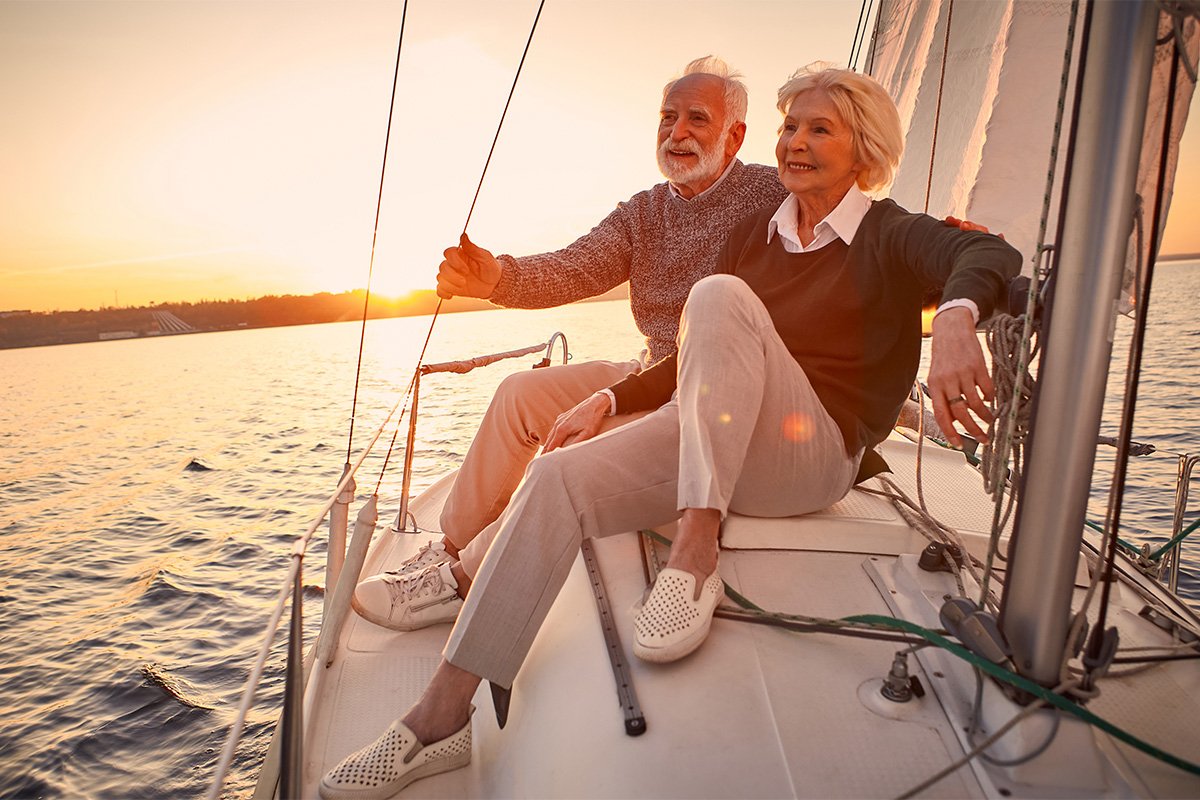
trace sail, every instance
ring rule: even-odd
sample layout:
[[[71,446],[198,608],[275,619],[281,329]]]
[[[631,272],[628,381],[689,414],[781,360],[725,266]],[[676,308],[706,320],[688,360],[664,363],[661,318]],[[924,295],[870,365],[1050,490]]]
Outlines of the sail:
[[[968,218],[1001,233],[1025,256],[1024,274],[1032,272],[1040,243],[1053,245],[1060,189],[1066,164],[1066,143],[1081,35],[1071,21],[1079,8],[1070,0],[998,0],[992,3],[945,0],[882,0],[869,59],[869,72],[887,88],[899,106],[907,151],[888,194],[909,210]],[[1157,55],[1138,184],[1147,238],[1154,197],[1161,192],[1168,203],[1181,136],[1194,83],[1180,70],[1165,180],[1160,188],[1157,179],[1171,60],[1170,42],[1160,45]],[[1200,41],[1195,18],[1182,22],[1182,43],[1192,64]],[[1132,241],[1129,264],[1145,263],[1152,245],[1144,239],[1139,258]],[[1164,13],[1160,29],[1164,35],[1172,31],[1172,21]]]
[[[1200,57],[1200,3],[1192,1],[1190,15],[1179,20],[1178,36],[1176,36],[1176,19],[1160,12],[1157,47],[1150,85],[1146,121],[1138,167],[1137,190],[1140,200],[1139,223],[1130,242],[1126,271],[1124,309],[1136,304],[1135,299],[1139,293],[1133,280],[1144,277],[1136,271],[1140,264],[1143,269],[1150,255],[1157,252],[1173,193],[1173,188],[1179,153],[1179,144],[1188,117],[1195,81],[1186,68],[1176,67],[1175,90],[1162,183],[1159,183],[1159,165],[1163,157],[1163,130],[1167,120],[1171,89],[1171,76],[1175,60],[1175,47],[1180,50],[1185,63],[1194,67]],[[1149,241],[1155,196],[1161,196],[1162,218],[1159,229],[1159,243]],[[1138,237],[1139,226],[1144,235]]]

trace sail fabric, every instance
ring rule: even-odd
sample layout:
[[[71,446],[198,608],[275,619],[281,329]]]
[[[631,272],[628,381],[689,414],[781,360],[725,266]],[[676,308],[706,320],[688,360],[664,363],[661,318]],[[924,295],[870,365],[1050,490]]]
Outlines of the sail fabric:
[[[869,69],[898,103],[907,148],[889,195],[909,210],[967,218],[1000,233],[1026,257],[1025,275],[1031,272],[1047,198],[1048,177],[1057,136],[1056,121],[1072,6],[1070,0],[1007,0],[987,3],[949,0],[885,0],[881,3]]]
[[[1163,130],[1167,115],[1172,66],[1177,46],[1188,64],[1196,65],[1200,59],[1200,2],[1180,3],[1180,10],[1187,10],[1179,19],[1179,37],[1174,36],[1176,20],[1166,13],[1160,13],[1157,45],[1151,79],[1143,141],[1138,170],[1137,191],[1140,201],[1140,213],[1144,237],[1139,241],[1136,233],[1130,240],[1124,288],[1122,311],[1129,311],[1135,304],[1144,276],[1135,273],[1139,263],[1144,269],[1152,252],[1157,252],[1173,194],[1173,188],[1179,153],[1179,145],[1187,119],[1195,84],[1184,67],[1178,67],[1174,102],[1163,183],[1158,182],[1159,163],[1163,156]],[[1158,243],[1149,241],[1155,197],[1162,194],[1162,218]]]
[[[909,210],[967,218],[1004,235],[1026,258],[1023,274],[1032,274],[1040,241],[1052,246],[1064,170],[1069,116],[1082,33],[1071,36],[1072,0],[882,0],[868,64],[870,73],[884,85],[898,105],[907,146],[903,160],[888,194]],[[1179,69],[1163,186],[1157,185],[1173,50],[1178,45],[1190,65],[1200,60],[1200,2],[1188,0],[1175,4],[1181,14],[1177,20],[1162,11],[1137,182],[1142,238],[1131,237],[1122,309],[1131,309],[1138,284],[1135,267],[1146,264],[1156,244],[1149,241],[1155,196],[1162,194],[1164,217],[1170,203],[1181,138],[1194,87],[1186,69]]]

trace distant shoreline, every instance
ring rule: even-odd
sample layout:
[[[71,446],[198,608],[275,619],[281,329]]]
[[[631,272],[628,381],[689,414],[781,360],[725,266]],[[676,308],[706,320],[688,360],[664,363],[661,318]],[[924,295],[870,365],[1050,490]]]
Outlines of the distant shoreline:
[[[0,350],[217,332],[362,320],[366,297],[364,289],[336,294],[268,296],[245,301],[202,301],[198,303],[167,303],[145,306],[72,311],[36,312],[28,310],[0,311]],[[367,319],[378,319],[430,315],[439,309],[442,314],[500,308],[485,300],[470,298],[454,298],[441,303],[433,291],[417,291],[403,298],[370,297]],[[627,283],[608,292],[581,302],[627,298]]]
[[[1157,261],[1162,262],[1191,261],[1200,261],[1200,252],[1191,253],[1164,255],[1158,256]]]

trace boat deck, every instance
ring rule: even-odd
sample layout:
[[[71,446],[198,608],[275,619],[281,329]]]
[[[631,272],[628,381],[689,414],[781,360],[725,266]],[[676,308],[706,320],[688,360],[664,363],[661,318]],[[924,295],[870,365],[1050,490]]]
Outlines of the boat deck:
[[[632,657],[633,618],[647,588],[637,536],[631,532],[597,541],[595,550],[648,730],[641,737],[627,737],[595,603],[582,560],[575,565],[515,684],[507,727],[499,731],[485,683],[476,698],[473,761],[468,768],[422,780],[400,796],[445,797],[896,797],[963,755],[962,715],[974,686],[969,667],[931,648],[908,664],[927,690],[925,696],[900,705],[881,698],[878,690],[901,644],[785,630],[718,618],[703,648],[675,665],[645,664]],[[797,519],[763,520],[730,516],[722,539],[721,574],[733,588],[766,609],[829,618],[858,614],[901,615],[932,628],[944,595],[957,593],[953,576],[916,569],[915,559],[926,544],[885,499],[856,491],[832,508]],[[349,613],[334,664],[310,679],[306,719],[305,796],[315,797],[320,775],[344,756],[368,743],[416,700],[437,665],[450,625],[397,634]],[[1047,755],[1060,764],[1055,774],[985,767],[978,759],[923,792],[921,797],[1036,796],[1183,796],[1200,794],[1200,781],[1101,737],[1101,748],[1117,766],[1078,761],[1096,774],[1069,787],[1061,773],[1072,773],[1070,750],[1092,729],[1067,723]],[[1158,730],[1146,730],[1146,708],[1131,700],[1129,679],[1115,680],[1092,709],[1186,757],[1196,758],[1200,740],[1193,721],[1200,716],[1200,672],[1191,661],[1153,667],[1169,709]],[[963,480],[970,480],[976,498],[979,475],[955,452],[926,447],[922,467],[926,501],[936,516],[959,528],[971,551],[983,555],[992,505],[963,503]],[[397,534],[390,530],[377,540],[363,573],[372,574],[399,562],[435,533]],[[1167,634],[1137,617],[1141,595],[1125,589],[1116,617],[1126,641],[1165,642]],[[897,437],[883,446],[898,484],[915,499],[914,445]],[[448,476],[412,504],[419,529],[433,530],[452,477]],[[1088,580],[1087,561],[1080,556],[1079,584]]]

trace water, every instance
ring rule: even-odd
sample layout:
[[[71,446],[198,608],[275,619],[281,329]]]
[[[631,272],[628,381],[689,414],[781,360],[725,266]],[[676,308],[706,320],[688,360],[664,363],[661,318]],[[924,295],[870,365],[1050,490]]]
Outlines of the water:
[[[0,352],[0,464],[0,634],[4,657],[0,662],[0,797],[197,797],[205,792],[286,567],[290,545],[335,487],[344,459],[359,326],[345,323]],[[1136,437],[1176,451],[1200,452],[1193,377],[1200,371],[1200,326],[1187,299],[1200,294],[1200,268],[1169,264],[1159,271]],[[493,311],[440,317],[426,360],[434,361],[520,347],[564,329],[577,359],[632,355],[640,345],[624,302],[539,311]],[[419,453],[414,464],[414,488],[420,490],[461,459],[493,388],[505,374],[528,367],[530,356],[462,376],[432,376],[423,381]],[[429,324],[428,317],[369,323],[355,437],[357,453],[406,386]],[[1175,461],[1163,455],[1134,462],[1124,520],[1127,538],[1161,542],[1170,524]],[[249,794],[279,709],[282,689],[282,642],[277,642],[226,791],[231,797]],[[318,624],[324,550],[318,537],[305,576],[309,637]],[[401,477],[395,460],[380,488],[382,518],[394,515]],[[360,471],[360,497],[370,492],[383,460],[373,455]],[[1195,567],[1184,576],[1186,594],[1200,599]],[[1200,541],[1188,546],[1192,564],[1200,564]]]

